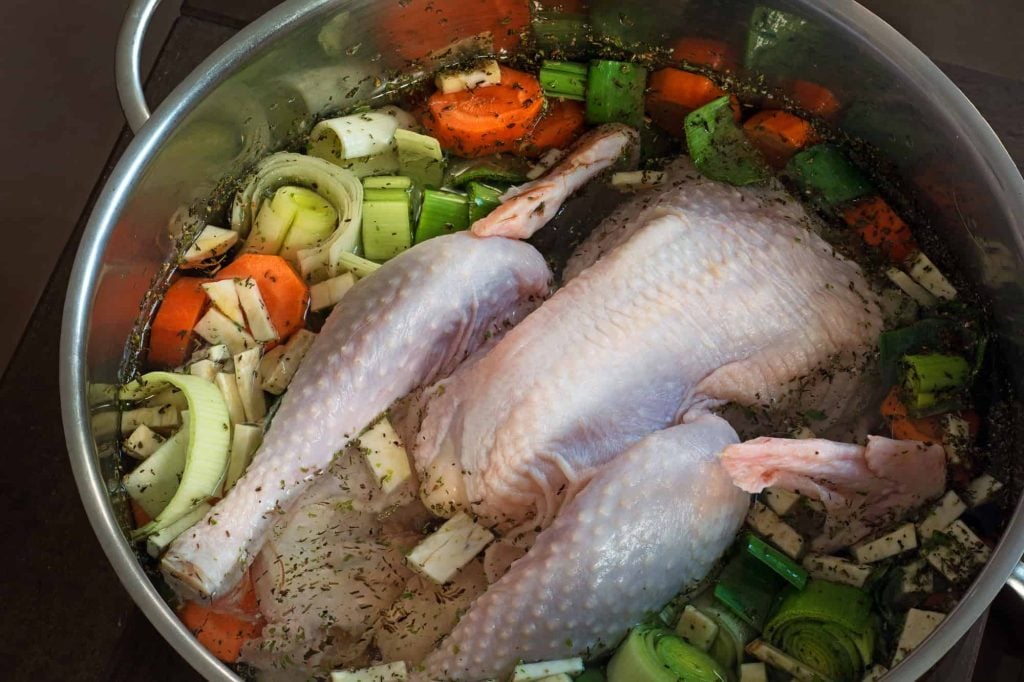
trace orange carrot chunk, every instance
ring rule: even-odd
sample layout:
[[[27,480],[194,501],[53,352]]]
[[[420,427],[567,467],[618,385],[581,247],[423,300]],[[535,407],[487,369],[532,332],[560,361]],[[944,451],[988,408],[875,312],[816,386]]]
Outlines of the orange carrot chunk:
[[[838,113],[840,106],[839,101],[829,89],[809,81],[797,80],[792,84],[791,93],[794,100],[801,108],[811,113],[824,118],[828,118]]]
[[[676,61],[684,61],[691,64],[705,66],[714,70],[730,70],[736,67],[737,61],[735,54],[728,44],[717,40],[695,37],[684,37],[674,44],[672,50],[672,58]]]
[[[200,285],[209,280],[187,277],[183,277],[172,283],[166,292],[152,323],[150,331],[148,362],[152,365],[162,367],[174,367],[182,364],[187,358],[192,346],[194,326],[202,316],[207,306],[208,299]]]
[[[583,103],[570,100],[557,99],[549,101],[548,110],[539,120],[522,144],[522,152],[528,157],[536,157],[551,149],[566,149],[581,133],[585,125],[585,108]]]
[[[678,137],[683,137],[684,133],[683,123],[687,114],[724,95],[724,91],[706,76],[674,68],[665,68],[654,72],[649,78],[646,102],[647,113],[656,124],[667,132]],[[739,121],[739,102],[733,98],[733,107]]]
[[[743,126],[748,137],[773,167],[782,168],[796,152],[817,142],[818,136],[809,122],[790,113],[780,110],[766,110],[753,115]]]
[[[852,204],[843,213],[844,220],[849,226],[857,231],[868,245],[880,249],[892,262],[899,263],[905,262],[918,248],[909,227],[881,197],[872,196]]]
[[[258,254],[243,254],[228,266],[219,272],[217,276],[218,280],[233,278],[244,279],[250,277],[255,279],[274,327],[282,341],[294,332],[303,327],[309,303],[309,290],[306,284],[286,260],[279,256]]]
[[[513,151],[530,132],[542,114],[544,99],[540,83],[534,75],[501,66],[501,84],[453,93],[436,92],[427,99],[427,111],[422,122],[430,134],[437,138],[445,149],[463,157],[476,157],[504,151]]]
[[[182,622],[189,628],[204,647],[222,661],[230,663],[237,660],[245,643],[260,636],[263,626],[263,622],[245,620],[228,614],[216,612],[205,606],[194,602],[187,602],[178,613]]]
[[[900,389],[897,385],[888,394],[882,404],[880,411],[889,423],[893,439],[901,440],[913,440],[925,442],[940,443],[943,435],[941,423],[937,417],[921,418],[909,418],[907,408],[900,398]]]

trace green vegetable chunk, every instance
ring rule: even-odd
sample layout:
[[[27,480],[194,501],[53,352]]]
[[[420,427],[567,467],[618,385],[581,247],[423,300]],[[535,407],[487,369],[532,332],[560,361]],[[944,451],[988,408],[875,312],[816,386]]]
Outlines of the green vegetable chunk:
[[[819,580],[810,580],[803,591],[790,588],[764,631],[765,639],[789,655],[822,674],[824,678],[838,682],[854,682],[861,679],[865,669],[873,660],[876,624],[871,609],[871,599],[866,593],[855,587]]]
[[[682,679],[688,682],[726,682],[729,678],[725,669],[710,656],[665,629],[641,625],[632,630],[610,661],[607,670],[608,682],[677,682]]]
[[[945,319],[924,319],[904,328],[883,332],[879,338],[879,361],[883,383],[887,388],[896,382],[901,358],[905,355],[926,350],[933,350],[942,344],[944,337],[952,332],[953,324]]]
[[[606,682],[606,678],[603,672],[598,669],[590,669],[583,672],[582,674],[575,678],[575,682]]]
[[[448,185],[459,188],[473,182],[493,182],[505,184],[517,184],[527,181],[528,165],[522,158],[501,154],[491,156],[461,160],[452,164],[449,170]]]
[[[590,124],[617,122],[628,124],[638,128],[643,124],[644,101],[647,73],[646,69],[631,63],[606,60],[594,60],[590,66],[586,92],[586,121]]]
[[[586,97],[588,66],[584,64],[569,62],[561,62],[545,60],[539,73],[539,80],[546,96],[584,101]]]
[[[828,56],[823,31],[814,24],[797,15],[768,7],[760,6],[755,8],[750,19],[744,58],[744,65],[753,72],[779,78],[805,77],[808,64],[821,64],[822,58]]]
[[[723,603],[742,620],[756,629],[761,630],[776,600],[777,596],[786,583],[772,570],[759,560],[745,551],[739,551],[723,570],[714,589],[714,596]]]
[[[689,113],[685,119],[684,126],[687,143],[693,162],[701,173],[709,178],[734,185],[747,185],[767,181],[771,176],[770,169],[760,153],[753,145],[735,121],[731,102],[729,96],[723,96]]]
[[[469,201],[465,195],[453,192],[437,190],[425,190],[423,203],[419,220],[416,231],[416,244],[431,238],[467,229],[470,225],[469,210]]]
[[[913,408],[920,410],[928,408],[940,403],[948,402],[954,393],[965,386],[971,374],[971,367],[967,360],[960,356],[940,354],[908,355],[903,357],[902,362],[905,369],[905,385],[910,393]]]
[[[797,153],[786,166],[785,172],[796,184],[807,198],[824,208],[830,209],[862,197],[874,191],[872,184],[840,149],[830,144],[819,144]]]
[[[362,235],[363,249],[367,258],[374,261],[386,261],[412,246],[412,231],[410,213],[410,198],[407,190],[394,188],[392,189],[365,189],[362,216]]]
[[[787,556],[752,534],[748,534],[743,540],[743,545],[748,553],[798,589],[802,589],[807,582],[808,574],[806,570]]]
[[[500,199],[505,190],[481,183],[471,181],[467,188],[467,193],[469,205],[469,223],[473,223],[487,215],[501,204]]]

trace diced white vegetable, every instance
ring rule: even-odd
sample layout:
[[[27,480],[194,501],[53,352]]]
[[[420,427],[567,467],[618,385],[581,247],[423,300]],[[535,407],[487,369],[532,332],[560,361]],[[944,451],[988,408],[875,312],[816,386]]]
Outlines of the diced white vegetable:
[[[165,439],[144,424],[140,424],[124,442],[126,452],[131,456],[137,459],[144,460],[154,453],[163,443]]]
[[[934,264],[923,252],[919,252],[912,261],[909,268],[909,273],[913,280],[930,293],[938,298],[949,300],[956,298],[957,291]]]
[[[970,579],[980,567],[990,559],[991,551],[962,521],[956,520],[943,532],[947,537],[923,551],[926,560],[940,573],[952,582],[962,582]]]
[[[201,285],[213,305],[239,328],[245,328],[245,320],[236,290],[234,281],[230,279],[205,283]]]
[[[804,548],[804,539],[797,531],[783,521],[776,513],[760,502],[754,502],[747,516],[747,523],[755,531],[792,558],[798,559]]]
[[[315,126],[310,134],[309,140],[310,154],[337,163],[342,160],[349,160],[378,155],[393,151],[394,134],[398,127],[398,120],[390,115],[371,111],[322,121]]]
[[[385,494],[390,494],[410,479],[412,475],[407,452],[399,436],[387,418],[382,418],[358,438],[359,445],[363,452],[367,465],[378,485]]]
[[[213,383],[220,369],[219,365],[210,360],[206,359],[195,362],[189,365],[189,374],[200,377]]]
[[[442,525],[439,529],[419,543],[408,555],[407,560],[411,567],[439,584],[447,583],[460,568],[469,562],[493,540],[493,534],[473,521],[466,513],[460,512]]]
[[[888,268],[886,272],[887,277],[898,287],[911,298],[919,304],[926,307],[933,306],[937,301],[935,297],[904,272],[896,268]]]
[[[210,308],[195,326],[194,331],[205,340],[212,344],[222,344],[227,346],[233,356],[238,354],[247,349],[253,348],[257,345],[255,339],[244,330],[240,328],[217,308]]]
[[[870,566],[859,564],[834,556],[809,555],[803,559],[803,566],[812,578],[850,585],[859,588],[863,586],[873,570]]]
[[[719,627],[716,622],[691,605],[686,605],[675,629],[677,634],[692,645],[704,651],[708,651],[718,634]]]
[[[245,279],[236,279],[234,282],[239,301],[244,312],[248,325],[253,337],[258,341],[263,342],[273,341],[279,338],[278,333],[274,327],[264,300],[255,279],[250,277]]]
[[[330,677],[331,682],[404,682],[409,675],[405,661],[399,661],[352,671],[332,671]]]
[[[121,434],[132,434],[140,425],[145,425],[152,429],[174,429],[180,425],[179,411],[175,408],[170,406],[146,406],[123,411],[121,415]]]
[[[244,472],[251,462],[252,458],[262,441],[263,430],[260,426],[248,424],[237,424],[234,428],[227,470],[223,487],[225,492],[231,489]]]
[[[812,439],[818,437],[813,430],[806,426],[800,426],[799,428],[795,429],[792,433],[791,437],[794,439]]]
[[[926,518],[918,524],[918,535],[921,540],[927,540],[934,532],[944,530],[957,519],[967,509],[966,505],[955,492],[949,490],[933,508]]]
[[[881,664],[876,664],[867,670],[865,675],[861,682],[879,682],[890,670]]]
[[[987,502],[999,491],[1004,487],[1002,483],[989,474],[983,474],[972,481],[964,492],[964,496],[967,503],[972,507],[978,506]]]
[[[783,516],[793,511],[799,503],[801,499],[799,495],[791,491],[781,488],[766,488],[762,496],[766,505],[779,516]]]
[[[899,554],[917,547],[917,540],[916,531],[913,523],[908,523],[887,534],[874,540],[862,543],[851,548],[851,552],[856,560],[861,563],[873,563]]]
[[[211,259],[224,254],[238,241],[239,235],[233,230],[207,225],[198,235],[195,241],[184,253],[182,257],[182,267],[196,267]]]
[[[438,89],[447,94],[500,84],[501,78],[500,68],[497,60],[489,59],[480,62],[467,69],[458,71],[441,71],[435,78],[435,83]]]
[[[204,518],[212,507],[208,503],[203,503],[178,520],[148,537],[146,542],[148,554],[156,559],[162,553],[173,540]]]
[[[188,440],[187,429],[182,428],[166,441],[149,458],[123,477],[122,482],[127,494],[138,503],[148,516],[155,519],[173,497],[178,487],[185,464]]]
[[[580,657],[541,662],[516,665],[513,673],[512,682],[535,682],[547,677],[560,674],[576,674],[584,671],[584,663]]]
[[[663,183],[665,178],[665,173],[662,171],[654,171],[643,170],[639,171],[618,172],[613,174],[611,180],[611,185],[615,188],[621,191],[635,191],[653,188]]]
[[[940,613],[916,609],[910,609],[907,614],[905,622],[898,641],[896,651],[893,658],[892,664],[893,668],[902,661],[934,631],[946,616]]]
[[[336,305],[356,282],[355,276],[351,273],[345,273],[337,277],[331,278],[310,286],[310,303],[312,311],[319,311]]]
[[[553,167],[565,156],[565,151],[558,149],[550,149],[542,155],[526,174],[527,180],[534,180],[542,176]]]
[[[765,664],[760,661],[755,663],[743,663],[740,667],[740,682],[768,682],[767,671]]]
[[[224,363],[229,361],[232,359],[232,355],[226,345],[222,344],[217,344],[207,348],[207,359],[217,363]]]
[[[918,559],[902,567],[902,576],[898,592],[900,597],[907,597],[918,594],[930,594],[934,592],[934,575],[927,563],[923,560]]]
[[[315,340],[316,334],[307,330],[301,329],[294,333],[285,346],[283,351],[275,354],[274,364],[260,364],[260,379],[261,387],[266,391],[275,395],[280,395],[285,391],[293,378],[303,359]],[[275,348],[270,352],[273,353],[279,349]]]
[[[260,349],[252,348],[234,356],[234,373],[237,386],[246,417],[247,422],[256,422],[262,419],[266,414],[266,402],[264,394],[257,381],[257,372],[260,360]]]
[[[943,416],[942,422],[943,438],[943,446],[949,462],[954,463],[960,463],[967,448],[970,443],[970,427],[968,422],[963,418],[953,414]]]
[[[240,424],[246,420],[245,410],[238,387],[234,372],[221,372],[216,375],[215,382],[220,390],[221,394],[225,401],[232,424]]]
[[[816,682],[821,679],[820,675],[809,667],[780,650],[761,640],[755,640],[746,645],[746,652],[764,663],[788,673],[801,682]]]

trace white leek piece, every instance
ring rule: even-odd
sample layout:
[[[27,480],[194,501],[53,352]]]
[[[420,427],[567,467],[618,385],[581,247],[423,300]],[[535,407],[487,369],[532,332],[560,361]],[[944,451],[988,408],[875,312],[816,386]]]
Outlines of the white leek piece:
[[[899,269],[893,268],[888,268],[886,272],[887,277],[898,287],[912,299],[922,306],[927,307],[933,306],[937,301],[936,297],[916,282],[908,275]]]
[[[124,446],[127,453],[136,459],[143,460],[154,454],[165,441],[163,437],[153,431],[144,424],[138,426],[124,442]]]
[[[619,172],[612,174],[611,183],[613,187],[621,191],[627,191],[629,192],[653,188],[662,184],[666,176],[663,171],[656,171],[643,170],[639,171]]]
[[[227,346],[234,356],[247,349],[256,347],[257,343],[253,337],[233,322],[225,315],[216,308],[210,308],[194,327],[194,331],[205,340],[212,344],[222,344]]]
[[[1002,483],[989,474],[983,474],[971,482],[965,491],[965,499],[971,507],[975,507],[985,503],[992,499],[992,497],[1004,487]]]
[[[946,530],[968,507],[954,491],[948,491],[934,507],[925,519],[918,524],[918,535],[921,540],[927,540],[934,532]]]
[[[180,389],[187,399],[190,417],[179,432],[187,434],[186,459],[180,482],[170,502],[152,521],[133,533],[133,538],[147,537],[172,524],[212,496],[221,485],[227,466],[230,437],[230,421],[224,401],[216,386],[200,378],[163,372],[150,372],[123,387],[119,393],[123,400],[140,399],[171,385]],[[152,461],[155,454],[144,465]]]
[[[232,248],[239,238],[238,233],[233,230],[207,225],[201,230],[192,244],[182,255],[182,267],[200,267],[209,261],[222,255]]]
[[[381,265],[351,253],[341,253],[336,261],[340,272],[350,272],[359,279],[367,277],[381,267]]]
[[[310,287],[310,306],[313,311],[317,311],[332,307],[341,301],[344,296],[356,282],[355,276],[348,272],[336,277],[315,284]]]
[[[686,605],[675,629],[676,633],[690,644],[704,651],[708,651],[718,635],[719,627],[715,621],[691,605]]]
[[[233,370],[230,372],[219,372],[215,378],[215,382],[222,395],[230,417],[231,423],[236,425],[245,422],[246,419],[244,407]]]
[[[230,453],[230,457],[224,484],[224,492],[229,491],[245,471],[262,441],[263,430],[260,426],[248,424],[237,424],[234,428]]]
[[[392,662],[358,670],[346,671],[333,671],[330,675],[330,682],[404,682],[409,677],[405,661]]]
[[[760,502],[754,502],[747,516],[747,523],[755,531],[792,558],[798,559],[802,553],[804,546],[804,539],[797,531],[787,524],[769,508]]]
[[[808,555],[802,562],[803,567],[807,570],[810,577],[823,580],[850,585],[859,588],[863,586],[873,570],[870,566],[859,564],[835,556]]]
[[[292,262],[297,262],[297,253],[300,249],[313,247],[325,241],[338,226],[338,213],[328,201],[312,190],[296,186],[285,186],[277,189],[272,199],[261,206],[243,251],[256,253],[277,254]]]
[[[956,298],[957,291],[941,272],[923,252],[918,252],[910,263],[909,274],[912,279],[931,294],[938,298],[949,300]]]
[[[407,556],[407,561],[412,568],[439,584],[443,584],[452,579],[457,571],[483,550],[494,538],[493,534],[473,521],[465,512],[460,512],[443,524],[440,528],[417,545]]]
[[[237,386],[245,413],[247,422],[256,422],[262,419],[266,414],[266,400],[257,380],[257,375],[261,354],[259,348],[252,348],[234,356],[234,372]]]
[[[203,503],[175,522],[147,538],[147,551],[151,557],[158,558],[173,540],[204,518],[212,508],[209,504]]]
[[[216,363],[208,359],[204,360],[200,360],[189,365],[189,374],[202,378],[213,383],[221,367]]]
[[[265,342],[277,340],[279,336],[272,322],[265,302],[255,279],[251,277],[244,279],[238,279],[234,280],[237,295],[253,337],[256,341]]]
[[[901,662],[931,634],[941,623],[945,619],[945,614],[917,609],[910,609],[907,614],[906,619],[897,644],[896,651],[891,665],[896,666]]]
[[[441,71],[435,76],[435,83],[438,89],[447,94],[500,84],[501,80],[500,66],[495,59],[486,59],[465,69]]]
[[[512,682],[535,682],[550,676],[562,674],[577,674],[583,672],[584,668],[582,658],[576,657],[542,662],[518,664],[513,671]]]
[[[259,378],[262,389],[275,395],[281,395],[287,388],[316,337],[316,333],[301,329],[294,333],[285,346],[283,351],[277,352],[280,346],[271,351],[274,356],[272,361],[266,364],[261,361],[259,369]]]
[[[389,494],[401,486],[410,479],[412,475],[407,452],[400,438],[388,419],[384,417],[357,438],[367,465],[378,485],[385,494]]]
[[[398,125],[397,118],[384,113],[370,111],[320,121],[312,130],[309,137],[309,147],[311,154],[321,158],[340,161],[378,155],[391,150]]]
[[[445,170],[443,153],[439,142],[436,138],[407,130],[398,130],[395,136],[395,140],[402,174],[409,177],[420,187],[440,188],[443,183]]]
[[[956,520],[942,532],[943,536],[940,541],[927,546],[923,552],[925,559],[940,573],[953,583],[960,583],[969,580],[990,559],[991,549],[982,541],[962,521]]]
[[[173,498],[185,466],[188,442],[188,431],[184,427],[161,445],[155,452],[136,468],[124,476],[122,482],[126,492],[143,510],[151,518],[156,518]]]
[[[819,682],[823,679],[821,675],[809,667],[782,651],[761,640],[756,640],[749,643],[745,649],[747,653],[770,666],[777,668],[787,673],[800,682]]]
[[[917,537],[914,523],[907,523],[891,532],[876,539],[856,545],[851,548],[851,553],[858,562],[866,564],[876,562],[902,553],[917,547]]]

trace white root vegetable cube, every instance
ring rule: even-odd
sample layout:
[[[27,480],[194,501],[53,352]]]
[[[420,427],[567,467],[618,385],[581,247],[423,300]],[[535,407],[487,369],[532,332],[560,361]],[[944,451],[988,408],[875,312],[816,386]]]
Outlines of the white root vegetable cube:
[[[943,417],[942,421],[943,439],[943,446],[949,462],[954,463],[960,463],[970,443],[970,430],[969,423],[964,419],[956,415],[950,414]]]
[[[277,340],[279,336],[272,322],[266,305],[255,279],[251,278],[233,280],[239,302],[244,312],[250,330],[254,339],[261,342],[265,342]]]
[[[762,497],[766,505],[773,511],[780,516],[784,516],[794,510],[800,502],[801,497],[797,494],[791,491],[781,488],[768,488],[764,490]]]
[[[692,645],[704,651],[708,651],[718,634],[719,627],[716,622],[691,605],[687,605],[684,610],[675,629],[677,634]]]
[[[332,307],[341,301],[344,296],[356,282],[355,276],[349,272],[315,284],[310,287],[310,303],[312,311],[317,311]]]
[[[913,300],[922,306],[927,307],[931,307],[937,302],[936,297],[916,282],[908,275],[899,269],[893,268],[889,268],[886,272],[887,277],[898,287]]]
[[[768,682],[766,665],[762,662],[744,663],[740,666],[740,682]]]
[[[211,307],[195,326],[194,330],[198,335],[211,344],[225,344],[234,356],[244,351],[257,346],[255,339],[232,321],[215,307]]]
[[[359,437],[359,445],[364,455],[366,463],[378,485],[385,494],[389,494],[407,482],[412,475],[407,452],[399,436],[387,418],[382,418]]]
[[[850,585],[859,588],[863,586],[873,570],[870,566],[861,565],[838,557],[831,556],[809,555],[801,562],[812,578]]]
[[[923,252],[919,252],[910,264],[909,274],[919,285],[938,298],[949,300],[956,298],[957,291],[941,272]]]
[[[663,183],[665,178],[665,173],[661,171],[640,170],[642,171],[636,171],[618,172],[613,174],[611,180],[612,186],[621,191],[636,191],[655,187]]]
[[[783,521],[776,513],[760,502],[754,502],[747,516],[747,522],[750,527],[793,559],[798,559],[804,550],[804,539],[797,531]]]
[[[934,533],[945,529],[956,520],[968,507],[954,491],[948,491],[927,516],[918,526],[918,535],[921,540],[927,540]]]
[[[409,677],[405,661],[399,661],[352,671],[332,671],[330,677],[331,682],[404,682]]]
[[[896,651],[893,658],[892,664],[893,668],[900,663],[932,633],[941,623],[946,616],[940,613],[916,609],[910,609],[907,614],[905,622],[898,641]]]
[[[206,225],[189,248],[184,253],[182,257],[184,267],[195,267],[211,259],[224,254],[237,243],[239,236],[236,231],[210,225]]]
[[[135,459],[144,460],[155,452],[165,441],[163,437],[153,431],[144,424],[140,424],[124,442],[126,452]]]
[[[181,423],[179,411],[171,406],[145,406],[124,411],[121,415],[121,434],[132,433],[141,425],[145,425],[152,429],[173,429],[178,427]]]
[[[412,568],[439,584],[443,584],[451,580],[459,569],[468,563],[494,539],[493,533],[474,522],[465,512],[461,512],[445,523],[436,531],[426,538],[409,553],[407,560]]]
[[[917,537],[915,528],[913,523],[908,523],[881,537],[852,547],[851,552],[856,560],[861,563],[873,563],[899,554],[917,547]]]
[[[918,559],[902,567],[902,575],[899,590],[899,597],[905,597],[920,594],[930,594],[934,592],[934,574],[924,560]]]
[[[879,682],[890,670],[881,664],[876,664],[868,669],[864,677],[860,682]]]
[[[943,537],[933,539],[933,543],[923,551],[925,559],[940,573],[953,583],[960,583],[968,580],[990,559],[991,551],[962,521],[956,520],[942,533]]]
[[[193,363],[189,367],[189,373],[193,376],[197,376],[213,383],[220,369],[218,364],[208,359],[204,359]]]
[[[761,640],[755,640],[746,645],[746,652],[761,661],[775,668],[782,670],[801,682],[818,682],[822,676],[804,664],[780,650]]]
[[[220,280],[201,284],[202,287],[213,305],[239,328],[245,328],[245,319],[233,280]]]
[[[244,407],[238,387],[234,372],[221,372],[216,375],[215,380],[228,409],[230,419],[233,424],[240,424],[246,421],[246,416]]]
[[[440,72],[435,79],[435,84],[443,93],[447,94],[500,84],[501,78],[500,68],[496,60],[489,59],[465,70],[457,71]]]
[[[548,677],[564,674],[572,675],[583,672],[584,668],[582,657],[569,658],[542,662],[522,664],[517,665],[513,671],[512,682],[537,682]]]
[[[965,492],[965,500],[971,507],[975,507],[985,503],[992,499],[992,497],[1004,487],[1002,483],[989,474],[983,474],[971,482],[968,486]]]
[[[316,338],[316,334],[307,330],[302,329],[294,333],[282,351],[278,353],[278,348],[273,349],[274,360],[260,365],[260,381],[263,389],[275,395],[280,395],[286,390]]]
[[[229,491],[243,474],[250,463],[256,451],[262,442],[263,430],[260,426],[248,424],[237,424],[233,431],[228,465],[223,486],[225,492]]]
[[[257,381],[257,372],[260,360],[260,349],[252,348],[234,356],[234,374],[247,422],[256,422],[262,419],[266,414],[266,402],[264,394]]]

